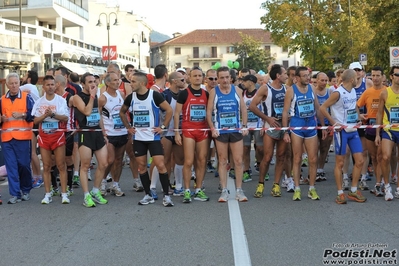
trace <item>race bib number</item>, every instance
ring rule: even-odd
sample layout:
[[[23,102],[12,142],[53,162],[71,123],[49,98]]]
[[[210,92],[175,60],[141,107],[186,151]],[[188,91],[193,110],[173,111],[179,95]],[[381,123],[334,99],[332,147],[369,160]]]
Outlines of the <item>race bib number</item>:
[[[358,114],[356,110],[354,109],[350,109],[352,110],[347,110],[347,124],[356,124],[358,119]]]
[[[112,117],[114,125],[114,129],[121,129],[126,127],[124,126],[119,114],[113,114]]]
[[[399,122],[399,107],[391,107],[390,110],[390,123],[393,124],[398,124]]]
[[[150,117],[149,110],[145,110],[141,111],[134,111],[133,115],[134,115],[133,119],[133,123],[134,127],[142,128],[149,127],[150,127]]]
[[[237,126],[237,120],[236,113],[234,112],[225,112],[220,114],[220,128],[236,128]]]
[[[252,111],[248,110],[247,113],[248,117],[247,122],[258,122],[259,119],[258,116],[255,115]]]
[[[48,133],[50,133],[55,131],[59,128],[58,124],[60,123],[56,122],[43,121],[42,124],[42,128],[43,132]]]
[[[274,103],[273,106],[275,114],[275,117],[279,119],[283,118],[282,117],[283,110],[284,104],[285,103],[281,102],[279,103]]]
[[[302,99],[304,100],[299,100],[297,103],[299,113],[299,117],[302,118],[306,118],[314,116],[314,108],[313,99]]]
[[[205,105],[190,105],[190,121],[193,122],[201,122],[205,121],[206,113],[206,109]]]
[[[87,120],[86,126],[92,127],[97,126],[99,125],[100,119],[100,115],[98,109],[99,108],[94,108],[93,107],[92,112],[89,116],[86,116],[86,120]]]

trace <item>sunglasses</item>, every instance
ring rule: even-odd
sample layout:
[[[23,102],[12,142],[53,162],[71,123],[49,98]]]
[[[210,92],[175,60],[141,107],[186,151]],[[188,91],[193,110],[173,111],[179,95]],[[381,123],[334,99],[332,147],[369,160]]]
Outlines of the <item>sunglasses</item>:
[[[179,79],[173,79],[176,80],[181,80],[179,81],[184,82],[186,80],[183,78]]]
[[[361,72],[363,70],[361,69],[355,68],[357,69],[353,69],[357,72]]]
[[[398,77],[399,77],[399,73],[394,73],[391,75]]]
[[[208,77],[209,80],[213,81],[217,81],[217,77]]]

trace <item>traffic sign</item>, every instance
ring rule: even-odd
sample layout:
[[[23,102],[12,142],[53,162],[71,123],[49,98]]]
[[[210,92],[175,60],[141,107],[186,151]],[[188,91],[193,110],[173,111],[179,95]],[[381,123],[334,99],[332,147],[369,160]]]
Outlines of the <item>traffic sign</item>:
[[[399,66],[399,47],[390,47],[390,66]]]
[[[363,65],[367,65],[367,54],[359,54],[359,60],[362,66]]]

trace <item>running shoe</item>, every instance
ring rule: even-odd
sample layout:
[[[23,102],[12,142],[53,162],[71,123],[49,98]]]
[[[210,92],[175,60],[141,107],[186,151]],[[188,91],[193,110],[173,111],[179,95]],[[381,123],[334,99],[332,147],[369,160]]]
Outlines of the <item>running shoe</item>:
[[[281,197],[281,190],[279,184],[275,183],[274,183],[271,191],[271,195],[274,197]]]
[[[321,181],[321,173],[317,172],[319,173],[316,173],[316,180],[314,181],[319,182]]]
[[[11,197],[8,201],[8,204],[15,204],[22,201],[21,200],[21,199],[15,196]]]
[[[302,161],[301,167],[302,166],[303,167],[307,167],[308,165],[308,157],[307,156],[303,156]]]
[[[312,199],[313,200],[320,200],[320,198],[317,193],[315,188],[313,188],[309,190],[308,193],[308,198]]]
[[[106,182],[112,182],[112,177],[110,173],[106,176],[106,179],[105,177]]]
[[[184,192],[185,192],[183,188],[179,189],[174,189],[173,194],[173,196],[184,196]]]
[[[396,189],[396,190],[394,194],[396,199],[397,197],[399,200],[399,187],[397,188]]]
[[[391,201],[393,198],[392,190],[390,186],[386,187],[385,188],[385,201]]]
[[[367,175],[372,176],[373,176],[374,172],[372,164],[369,164],[367,170]]]
[[[219,177],[219,174],[217,170],[215,170],[214,177],[217,178]]]
[[[273,156],[270,162],[270,165],[275,165],[276,162],[274,156]]]
[[[366,182],[366,180],[361,180],[359,183],[359,188],[362,190],[369,190],[369,188]]]
[[[183,202],[184,203],[190,203],[191,201],[191,192],[189,191],[184,191]]]
[[[121,189],[119,185],[116,186],[115,184],[111,189],[111,194],[116,196],[119,197],[125,196],[125,194],[122,190],[121,192]]]
[[[163,205],[166,207],[173,207],[174,205],[172,201],[170,196],[169,195],[165,195],[163,198]]]
[[[68,186],[67,187],[66,192],[68,196],[68,197],[73,195],[74,193],[73,189]]]
[[[347,202],[346,197],[344,193],[337,195],[336,199],[335,200],[337,204],[346,204]]]
[[[281,183],[281,188],[287,188],[289,181],[287,177],[285,176],[282,182]]]
[[[36,178],[33,183],[32,186],[32,188],[40,188],[44,183],[42,179],[40,178]]]
[[[308,185],[309,183],[309,179],[308,178],[304,178],[301,173],[300,178],[300,185]]]
[[[227,189],[223,189],[221,195],[218,200],[218,202],[227,202],[229,197],[229,191]]]
[[[242,189],[240,188],[239,187],[236,191],[236,197],[235,197],[237,201],[242,202],[247,202],[248,200],[248,199],[245,195]]]
[[[102,196],[100,191],[98,189],[97,193],[93,193],[93,191],[90,191],[90,195],[91,195],[93,200],[98,203],[101,204],[107,204],[108,202],[107,200],[102,197],[104,196]]]
[[[87,174],[88,181],[92,181],[91,170],[89,167]]]
[[[100,189],[101,194],[104,198],[107,194],[107,186],[106,188],[107,184],[107,182],[104,178],[101,182]]]
[[[349,179],[343,179],[343,185],[342,183],[343,190],[349,190],[350,186]]]
[[[151,188],[150,190],[151,194],[151,196],[154,200],[158,200],[158,196],[155,188]]]
[[[192,170],[191,173],[191,180],[195,180],[196,178],[195,170]]]
[[[80,181],[79,176],[75,175],[73,178],[72,185],[74,188],[79,188],[80,186]]]
[[[254,165],[254,169],[256,173],[259,173],[259,164],[261,163],[256,162]]]
[[[28,193],[23,193],[21,197],[21,200],[24,201],[29,201],[30,199],[30,194]]]
[[[138,204],[141,205],[146,205],[151,204],[155,202],[153,197],[149,195],[146,194],[143,198],[144,199],[140,200]]]
[[[300,189],[296,189],[294,190],[293,201],[300,201],[301,199],[301,191]]]
[[[390,183],[393,184],[397,184],[398,179],[397,175],[393,175],[395,176],[391,176]]]
[[[136,192],[140,192],[144,191],[143,185],[142,184],[140,178],[134,178],[133,180],[134,184],[133,182],[133,188]]]
[[[244,183],[252,181],[251,175],[247,172],[244,172],[243,177],[243,181]]]
[[[58,188],[54,188],[52,185],[50,189],[51,196],[56,196],[60,195],[59,188],[57,187]]]
[[[207,171],[208,173],[212,173],[216,170],[211,161],[210,160],[207,164]]]
[[[327,180],[326,175],[325,171],[324,173],[323,171],[320,176],[321,180],[322,181],[326,181]]]
[[[220,183],[218,185],[218,193],[222,193],[222,189],[223,190]]]
[[[379,186],[375,185],[374,190],[374,192],[373,190],[375,196],[377,197],[381,197],[384,196],[384,192],[383,194],[381,186]]]
[[[209,201],[209,197],[207,196],[206,195],[202,190],[198,191],[194,196],[194,200],[201,201]]]
[[[260,184],[260,182],[257,186],[257,188],[254,194],[255,199],[256,198],[260,198],[263,197],[264,188],[264,184]]]
[[[93,197],[89,194],[91,193],[87,194],[84,198],[83,206],[84,204],[84,206],[89,208],[92,207],[96,207],[96,205],[92,198]]]
[[[270,178],[269,173],[266,173],[265,177],[264,178],[265,181],[268,181]]]
[[[232,167],[229,172],[229,177],[233,179],[237,178],[235,176],[235,171]]]
[[[292,177],[288,178],[287,188],[287,192],[294,192],[295,188],[294,182]]]
[[[52,202],[52,197],[50,196],[48,196],[44,195],[46,196],[42,199],[41,204],[48,204]]]
[[[329,152],[334,152],[334,145],[330,145]]]
[[[65,193],[62,193],[62,204],[69,204],[70,202],[69,198],[68,197],[67,193],[63,194]]]
[[[360,190],[356,190],[356,192],[351,192],[351,191],[349,192],[347,198],[348,196],[348,199],[361,203],[365,202],[367,199],[361,194]]]

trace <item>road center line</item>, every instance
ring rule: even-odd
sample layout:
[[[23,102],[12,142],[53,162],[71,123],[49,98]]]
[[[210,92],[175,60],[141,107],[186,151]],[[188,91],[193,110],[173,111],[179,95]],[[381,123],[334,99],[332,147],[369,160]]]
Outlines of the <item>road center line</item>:
[[[251,266],[251,260],[249,252],[248,244],[243,223],[240,210],[239,204],[235,197],[235,190],[236,192],[234,181],[231,177],[227,177],[227,187],[230,192],[228,203],[229,215],[231,231],[232,242],[234,257],[234,261],[236,266]]]

